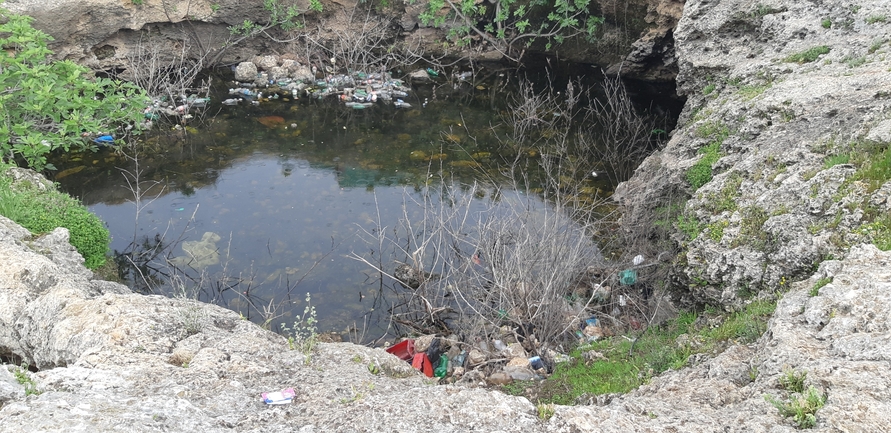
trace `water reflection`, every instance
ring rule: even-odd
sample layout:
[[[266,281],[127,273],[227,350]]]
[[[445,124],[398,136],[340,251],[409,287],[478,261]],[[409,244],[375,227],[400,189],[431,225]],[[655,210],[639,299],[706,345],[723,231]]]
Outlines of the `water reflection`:
[[[249,319],[275,327],[290,323],[303,308],[305,293],[310,293],[323,330],[343,331],[355,324],[373,334],[387,327],[386,280],[363,263],[347,258],[352,254],[387,254],[370,248],[357,234],[393,226],[394,221],[421,215],[403,204],[418,197],[428,184],[444,179],[468,186],[477,179],[501,183],[505,160],[524,173],[522,188],[535,191],[540,153],[500,141],[513,128],[502,121],[506,98],[492,89],[502,85],[497,83],[484,86],[466,86],[443,93],[429,87],[416,89],[411,111],[384,106],[354,111],[334,101],[274,101],[254,107],[212,105],[205,123],[144,138],[134,151],[73,155],[54,164],[62,169],[56,178],[69,193],[79,197],[107,223],[113,237],[112,248],[119,253],[129,283],[141,291],[169,294],[183,293],[236,310]],[[610,187],[585,178],[586,187],[594,192]],[[484,193],[475,196],[481,203],[491,198]],[[133,199],[138,184],[140,201]]]

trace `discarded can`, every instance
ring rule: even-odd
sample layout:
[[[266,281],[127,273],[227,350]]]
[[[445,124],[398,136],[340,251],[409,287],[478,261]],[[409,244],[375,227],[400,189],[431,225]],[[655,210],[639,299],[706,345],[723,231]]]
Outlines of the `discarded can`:
[[[535,356],[528,359],[533,369],[536,370],[545,368],[545,366],[543,362],[539,356]]]

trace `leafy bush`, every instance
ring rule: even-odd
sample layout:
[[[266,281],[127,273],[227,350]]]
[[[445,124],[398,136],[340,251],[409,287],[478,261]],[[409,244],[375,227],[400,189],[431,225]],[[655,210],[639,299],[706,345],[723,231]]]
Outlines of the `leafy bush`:
[[[470,44],[472,40],[481,39],[510,58],[515,51],[520,53],[538,39],[545,41],[545,49],[549,50],[553,44],[561,44],[566,38],[579,35],[593,41],[597,28],[605,19],[588,14],[590,0],[548,0],[529,2],[523,2],[515,0],[500,0],[493,5],[472,0],[427,0],[426,10],[419,17],[423,24],[439,27],[448,25],[450,29],[448,39],[461,47]]]
[[[138,123],[141,119],[145,98],[142,90],[131,84],[93,77],[89,70],[70,61],[50,61],[52,51],[47,48],[48,35],[31,27],[32,17],[14,14],[0,7],[0,44],[3,48],[0,54],[0,97],[0,152],[7,161],[22,158],[32,169],[41,170],[47,166],[46,155],[55,149],[70,150],[96,149],[95,145],[83,135],[111,134],[119,125]]]
[[[0,213],[37,235],[47,233],[58,227],[64,227],[69,230],[70,242],[85,259],[85,266],[90,269],[98,268],[105,263],[110,241],[109,233],[100,219],[76,200],[66,194],[54,190],[40,191],[36,187],[20,186],[15,190],[11,189],[11,180],[0,173]]]

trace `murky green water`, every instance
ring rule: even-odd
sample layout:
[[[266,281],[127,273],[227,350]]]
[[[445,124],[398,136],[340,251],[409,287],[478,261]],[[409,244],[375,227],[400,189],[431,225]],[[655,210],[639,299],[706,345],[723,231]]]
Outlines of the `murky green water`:
[[[123,155],[107,150],[59,161],[57,179],[65,190],[80,198],[109,225],[115,252],[128,252],[141,268],[125,267],[130,284],[145,292],[170,294],[185,290],[187,295],[226,306],[259,323],[271,318],[273,327],[291,323],[303,310],[306,293],[310,294],[320,320],[319,329],[341,331],[355,325],[378,333],[386,324],[386,301],[379,274],[348,255],[366,255],[372,248],[356,235],[381,225],[391,227],[403,216],[403,202],[416,196],[426,184],[444,179],[467,184],[479,178],[497,179],[502,159],[517,161],[533,172],[537,167],[537,153],[502,145],[496,137],[508,130],[501,117],[509,94],[501,92],[503,84],[496,79],[449,88],[417,87],[407,100],[415,106],[411,110],[380,105],[364,110],[352,110],[333,100],[272,101],[255,106],[209,106],[204,122],[193,121],[185,130],[143,137],[143,151]],[[137,207],[133,192],[136,172],[143,195]],[[214,95],[214,102],[226,99],[225,88]],[[154,255],[154,259],[145,263],[140,257]],[[480,193],[481,207],[489,197]]]

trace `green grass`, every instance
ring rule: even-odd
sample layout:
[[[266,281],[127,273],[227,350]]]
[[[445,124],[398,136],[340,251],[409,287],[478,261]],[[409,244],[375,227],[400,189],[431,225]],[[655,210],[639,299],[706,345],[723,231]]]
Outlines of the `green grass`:
[[[720,242],[723,237],[724,229],[729,225],[729,221],[723,220],[708,225],[708,234],[710,239],[715,242]]]
[[[807,377],[807,371],[798,371],[791,369],[785,369],[782,375],[778,380],[780,387],[793,393],[802,393],[805,389],[804,385]]]
[[[752,206],[741,210],[742,216],[739,235],[730,246],[734,247],[746,244],[750,245],[756,249],[761,250],[766,246],[769,239],[768,234],[761,229],[769,216],[765,210],[756,206]]]
[[[710,139],[709,143],[697,151],[703,156],[692,166],[687,171],[685,175],[688,182],[694,191],[712,179],[712,167],[722,155],[720,151],[722,145],[725,139],[730,136],[730,131],[724,124],[714,121],[710,121],[699,125],[695,131],[697,136]]]
[[[821,26],[825,29],[827,29],[831,28],[832,23],[831,19],[827,17],[828,18],[824,18],[821,22]]]
[[[692,166],[686,171],[686,179],[694,191],[698,189],[712,179],[712,167],[717,161],[721,157],[720,148],[721,143],[717,142],[713,142],[708,145],[700,149],[698,153],[703,156]]]
[[[825,159],[824,163],[824,167],[827,169],[837,165],[844,164],[848,164],[850,161],[850,154],[842,154],[836,155],[829,156]]]
[[[833,281],[833,277],[829,277],[825,278],[822,278],[817,281],[814,286],[810,289],[809,294],[812,297],[819,295],[819,291],[820,289]]]
[[[887,16],[883,14],[879,14],[877,15],[872,15],[866,18],[866,23],[868,24],[883,23],[887,22]]]
[[[573,404],[579,396],[586,394],[626,393],[649,381],[652,377],[670,369],[678,369],[685,366],[690,355],[697,353],[714,352],[720,350],[729,342],[752,343],[766,331],[768,319],[775,309],[776,303],[765,301],[756,301],[749,304],[744,310],[728,315],[721,325],[715,328],[706,327],[702,329],[696,328],[698,314],[690,312],[683,313],[663,326],[649,328],[633,343],[626,338],[618,337],[602,340],[583,346],[571,353],[572,361],[558,365],[553,374],[541,386],[539,397],[541,403]],[[605,359],[584,363],[583,352],[594,349],[603,355]],[[697,341],[697,344],[678,345],[677,340],[683,333],[691,337],[687,341]],[[509,388],[519,395],[524,384]],[[713,309],[701,314],[718,314],[717,310]]]
[[[34,185],[18,185],[15,190],[11,189],[11,179],[3,174],[8,167],[0,167],[0,214],[14,221],[36,235],[48,233],[58,227],[64,227],[69,230],[70,242],[85,259],[85,266],[90,269],[96,269],[105,264],[110,242],[109,233],[100,219],[74,198],[55,190],[41,191]]]
[[[817,46],[809,49],[802,52],[791,55],[784,59],[785,62],[793,63],[797,63],[801,64],[815,61],[821,55],[829,53],[831,49],[827,46],[823,45],[824,46]]]
[[[704,228],[702,223],[699,220],[692,216],[687,216],[682,214],[677,216],[677,219],[675,223],[679,231],[685,234],[688,240],[692,241],[701,233]]]
[[[884,214],[877,217],[871,222],[862,225],[856,229],[856,232],[866,237],[882,251],[887,251],[891,250],[891,216]]]
[[[861,164],[854,176],[854,180],[858,180],[867,184],[869,193],[873,192],[879,188],[886,182],[891,179],[891,148],[886,145],[868,145],[861,146],[862,151],[867,154],[860,158]]]
[[[742,183],[743,179],[739,173],[733,173],[726,181],[724,186],[719,193],[713,193],[708,195],[705,205],[713,214],[717,214],[726,211],[734,212],[737,208],[737,201],[739,194],[739,189]]]

